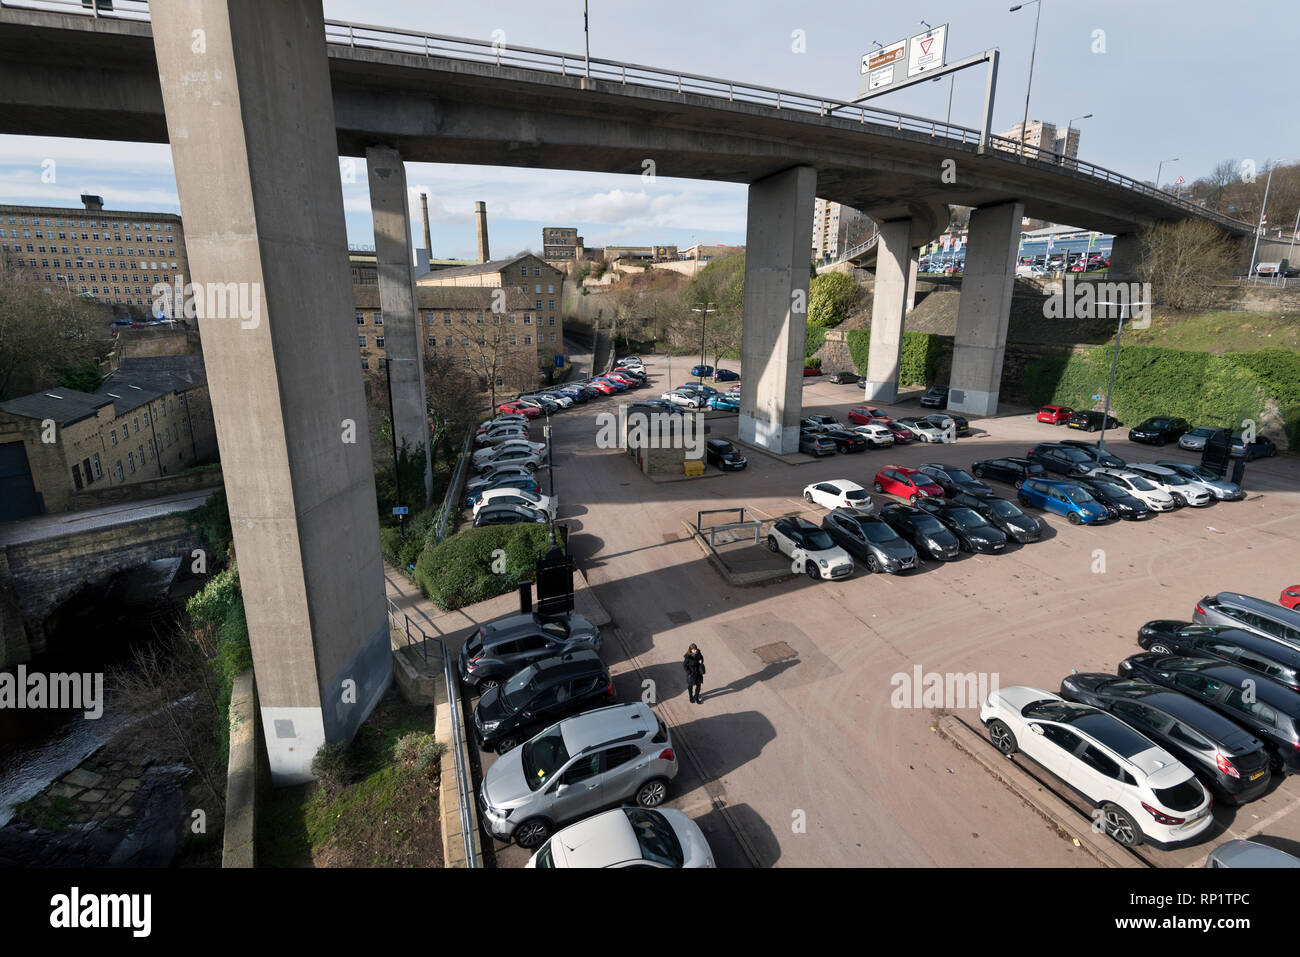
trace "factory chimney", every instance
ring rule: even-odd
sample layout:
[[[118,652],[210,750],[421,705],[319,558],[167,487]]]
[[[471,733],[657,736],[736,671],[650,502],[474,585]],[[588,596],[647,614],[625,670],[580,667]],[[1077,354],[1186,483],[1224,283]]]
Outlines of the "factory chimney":
[[[487,225],[486,202],[478,201],[475,205],[475,210],[477,229],[478,261],[485,264],[490,258]]]

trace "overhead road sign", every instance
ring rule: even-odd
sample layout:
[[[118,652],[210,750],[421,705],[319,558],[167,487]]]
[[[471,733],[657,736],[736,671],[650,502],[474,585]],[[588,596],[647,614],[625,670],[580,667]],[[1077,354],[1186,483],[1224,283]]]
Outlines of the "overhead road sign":
[[[902,40],[866,54],[862,57],[859,93],[871,92],[885,87],[902,78],[902,71],[906,60],[907,40]]]
[[[947,23],[909,38],[909,45],[907,67],[907,78],[911,79],[922,74],[945,66]]]

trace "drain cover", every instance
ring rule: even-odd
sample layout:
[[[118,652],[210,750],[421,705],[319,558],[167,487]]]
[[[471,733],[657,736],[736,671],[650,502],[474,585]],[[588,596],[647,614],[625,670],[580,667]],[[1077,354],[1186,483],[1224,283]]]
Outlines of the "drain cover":
[[[779,641],[753,649],[755,653],[763,663],[770,664],[798,658],[797,652],[787,643],[783,641]]]
[[[666,616],[671,623],[678,626],[684,625],[690,623],[692,619],[688,612],[680,610],[675,611],[666,612]]]

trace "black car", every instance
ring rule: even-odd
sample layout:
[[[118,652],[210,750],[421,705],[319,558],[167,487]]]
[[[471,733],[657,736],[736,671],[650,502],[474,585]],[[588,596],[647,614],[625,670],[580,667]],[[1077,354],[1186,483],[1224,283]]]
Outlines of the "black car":
[[[821,431],[813,428],[805,428],[800,430],[799,445],[799,452],[819,456],[836,455],[837,447],[834,441],[822,435]]]
[[[1262,739],[1270,751],[1272,770],[1276,773],[1284,769],[1294,772],[1300,769],[1300,693],[1238,665],[1218,660],[1169,656],[1148,652],[1132,656],[1119,663],[1120,676],[1135,677],[1168,687],[1201,701]]]
[[[473,527],[477,528],[492,525],[499,525],[529,523],[540,523],[544,524],[549,522],[548,516],[544,513],[522,505],[514,504],[491,504],[481,509],[474,520]]]
[[[863,513],[855,509],[836,508],[823,518],[822,527],[834,542],[855,558],[865,563],[870,572],[886,572],[897,574],[913,570],[917,564],[917,554],[914,548],[881,518]]]
[[[928,421],[938,428],[947,429],[947,420],[951,420],[954,434],[959,437],[970,435],[969,421],[963,416],[950,412],[935,413],[922,417],[922,421]]]
[[[1138,642],[1144,649],[1158,653],[1201,658],[1218,658],[1241,665],[1300,692],[1300,650],[1254,632],[1228,626],[1201,625],[1179,620],[1154,620],[1139,628]]]
[[[837,450],[842,453],[865,452],[869,444],[865,437],[858,433],[839,428],[825,429],[821,434],[823,438],[829,439],[834,443]]]
[[[1106,508],[1111,517],[1126,520],[1142,520],[1152,517],[1155,513],[1150,510],[1144,502],[1132,495],[1124,488],[1103,478],[1094,478],[1083,477],[1075,479],[1076,483],[1084,488],[1102,505]]]
[[[970,507],[939,499],[928,498],[918,501],[918,506],[934,515],[957,536],[962,550],[974,553],[995,554],[1005,550],[1008,536],[978,512]]]
[[[586,649],[598,650],[602,644],[598,628],[583,616],[575,613],[557,617],[545,617],[535,613],[511,615],[485,623],[465,642],[458,655],[458,669],[462,682],[473,687],[481,694],[503,682],[529,664],[545,658],[555,657]]]
[[[1088,455],[1094,465],[1109,468],[1125,468],[1127,464],[1125,460],[1099,447],[1094,443],[1077,440],[1063,440],[1055,444],[1077,449]]]
[[[1206,784],[1218,800],[1237,805],[1262,796],[1271,782],[1269,753],[1263,742],[1216,711],[1194,699],[1146,681],[1126,679],[1107,674],[1085,673],[1068,675],[1059,686],[1062,697],[1112,713],[1178,758]]]
[[[1085,475],[1094,466],[1089,456],[1081,450],[1054,443],[1042,443],[1030,450],[1027,457],[1043,467],[1046,471],[1072,478]]]
[[[747,459],[728,441],[724,439],[709,439],[706,444],[706,458],[708,464],[714,465],[723,471],[732,470],[743,470],[747,465]]]
[[[563,718],[613,703],[616,697],[613,684],[596,650],[584,649],[561,656],[542,659],[526,666],[498,686],[484,692],[474,709],[473,722],[480,750],[504,753],[532,737],[533,733]]]
[[[1005,457],[996,459],[984,460],[974,463],[971,470],[976,478],[991,478],[1009,484],[1019,489],[1026,478],[1041,478],[1046,476],[1043,466],[1026,458],[1016,457]]]
[[[943,409],[947,407],[950,388],[936,386],[929,389],[920,399],[920,403],[923,407]]]
[[[1176,442],[1182,435],[1190,430],[1191,426],[1185,419],[1169,417],[1151,417],[1129,431],[1128,436],[1130,441],[1161,446],[1169,442]]]
[[[919,555],[925,555],[940,561],[949,561],[957,558],[961,549],[961,543],[957,536],[935,517],[925,510],[912,505],[891,504],[882,508],[879,517],[899,535],[913,545]]]
[[[1084,430],[1090,432],[1103,428],[1103,420],[1106,429],[1119,428],[1123,424],[1112,416],[1104,416],[1100,411],[1082,410],[1075,410],[1067,421],[1067,428]]]
[[[926,474],[938,484],[949,498],[962,492],[978,497],[991,497],[995,494],[992,488],[972,476],[961,467],[944,464],[928,463],[919,466],[918,470]]]
[[[978,497],[960,492],[952,497],[951,503],[971,508],[982,516],[991,524],[1003,531],[1009,539],[1019,544],[1025,544],[1038,541],[1041,536],[1043,524],[1039,519],[1026,513],[1015,503],[999,497]]]

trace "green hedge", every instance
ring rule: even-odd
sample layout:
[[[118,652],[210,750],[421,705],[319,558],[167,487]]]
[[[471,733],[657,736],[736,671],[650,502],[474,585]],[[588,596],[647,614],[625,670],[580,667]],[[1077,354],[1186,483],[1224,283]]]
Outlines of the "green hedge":
[[[1266,395],[1275,399],[1279,403],[1285,422],[1285,429],[1291,449],[1300,447],[1300,354],[1284,349],[1267,349],[1249,353],[1230,353],[1221,357],[1226,361],[1253,374]]]
[[[811,359],[822,346],[825,341],[825,329],[817,326],[807,325],[806,330],[805,359]]]
[[[943,337],[928,333],[904,331],[900,352],[899,385],[930,384],[934,381],[940,359],[945,347]],[[866,375],[870,342],[870,330],[849,330],[846,339],[851,358],[859,375]]]
[[[426,547],[416,562],[415,580],[427,596],[441,607],[450,610],[482,601],[514,590],[521,581],[534,579],[536,561],[545,554],[548,542],[548,528],[545,524],[528,524],[472,528],[449,537],[439,544]],[[504,569],[499,572],[493,570],[494,552],[499,549],[504,552]],[[557,528],[557,535],[562,534],[563,529]]]

